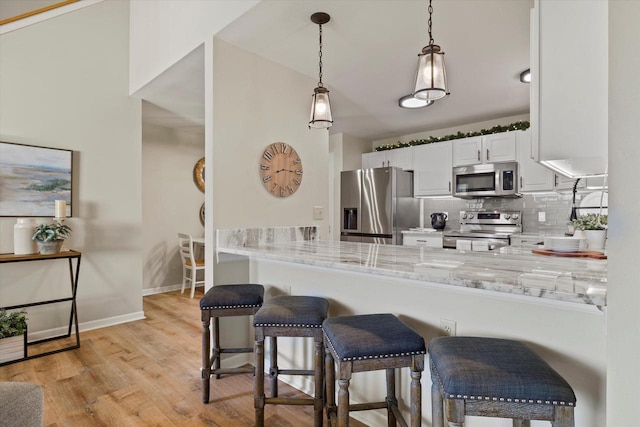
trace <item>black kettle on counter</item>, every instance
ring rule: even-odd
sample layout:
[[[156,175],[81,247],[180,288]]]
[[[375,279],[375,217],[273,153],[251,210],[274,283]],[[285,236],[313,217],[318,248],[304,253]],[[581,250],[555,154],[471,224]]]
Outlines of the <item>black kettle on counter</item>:
[[[437,230],[442,230],[444,229],[446,225],[447,215],[446,213],[432,213],[431,216],[431,222],[432,228],[436,229]]]

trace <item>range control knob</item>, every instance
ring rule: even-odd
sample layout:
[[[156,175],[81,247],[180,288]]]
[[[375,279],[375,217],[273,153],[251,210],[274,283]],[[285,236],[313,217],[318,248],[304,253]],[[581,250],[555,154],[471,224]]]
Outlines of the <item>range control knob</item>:
[[[473,219],[474,218],[474,214],[473,213],[469,213],[468,216],[469,219]]]
[[[505,214],[504,217],[507,221],[508,220],[511,218],[511,215],[509,214]]]
[[[467,219],[467,215],[465,212],[462,216],[463,219]]]
[[[512,217],[515,221],[516,220],[519,218],[519,215],[517,214],[513,214]]]

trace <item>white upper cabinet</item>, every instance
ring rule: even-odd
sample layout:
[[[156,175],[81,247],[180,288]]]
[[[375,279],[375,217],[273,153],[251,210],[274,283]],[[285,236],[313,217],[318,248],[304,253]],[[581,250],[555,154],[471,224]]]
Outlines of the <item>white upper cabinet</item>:
[[[517,156],[516,145],[516,132],[506,132],[495,134],[461,139],[453,141],[453,166],[458,166],[509,161],[515,161]]]
[[[362,155],[362,168],[396,167],[408,170],[413,170],[413,147],[404,147],[404,148],[366,153]]]
[[[531,102],[530,115],[534,159],[571,178],[601,174],[606,171],[608,139],[608,12],[610,1],[535,0],[532,12],[531,35]]]
[[[443,142],[414,146],[414,197],[448,195],[452,193],[451,183],[452,177],[452,141],[443,141]]]
[[[534,161],[531,157],[531,129],[517,132],[517,144],[519,171],[519,189],[520,193],[547,191],[552,191],[554,188],[554,172]]]

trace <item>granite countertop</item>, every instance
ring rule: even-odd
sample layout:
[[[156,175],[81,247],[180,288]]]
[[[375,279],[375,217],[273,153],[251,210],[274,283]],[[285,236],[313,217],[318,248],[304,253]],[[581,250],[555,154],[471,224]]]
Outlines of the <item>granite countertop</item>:
[[[224,241],[218,240],[217,252],[240,255],[260,259],[266,259],[407,279],[513,294],[602,307],[606,305],[607,261],[578,258],[571,258],[537,255],[531,252],[532,246],[512,246],[489,252],[473,252],[434,248],[316,240],[305,240],[285,242],[255,243]]]

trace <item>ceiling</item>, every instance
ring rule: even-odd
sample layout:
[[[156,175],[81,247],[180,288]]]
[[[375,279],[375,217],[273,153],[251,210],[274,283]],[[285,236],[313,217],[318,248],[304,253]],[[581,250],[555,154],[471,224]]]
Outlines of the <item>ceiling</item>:
[[[318,79],[318,27],[308,19],[313,12],[322,11],[331,14],[331,21],[323,26],[323,82],[330,92],[334,123],[330,133],[342,132],[365,139],[373,140],[529,113],[529,86],[518,81],[520,73],[529,67],[529,13],[534,0],[433,0],[433,38],[444,50],[450,95],[425,108],[414,110],[398,108],[398,99],[412,91],[418,53],[428,42],[427,19],[427,0],[264,0],[217,34],[224,41],[315,79]],[[204,126],[204,82],[202,49],[198,48],[140,91],[143,98],[155,105],[145,105],[145,121],[175,127]],[[310,99],[314,86],[310,86],[308,92],[299,94]]]

